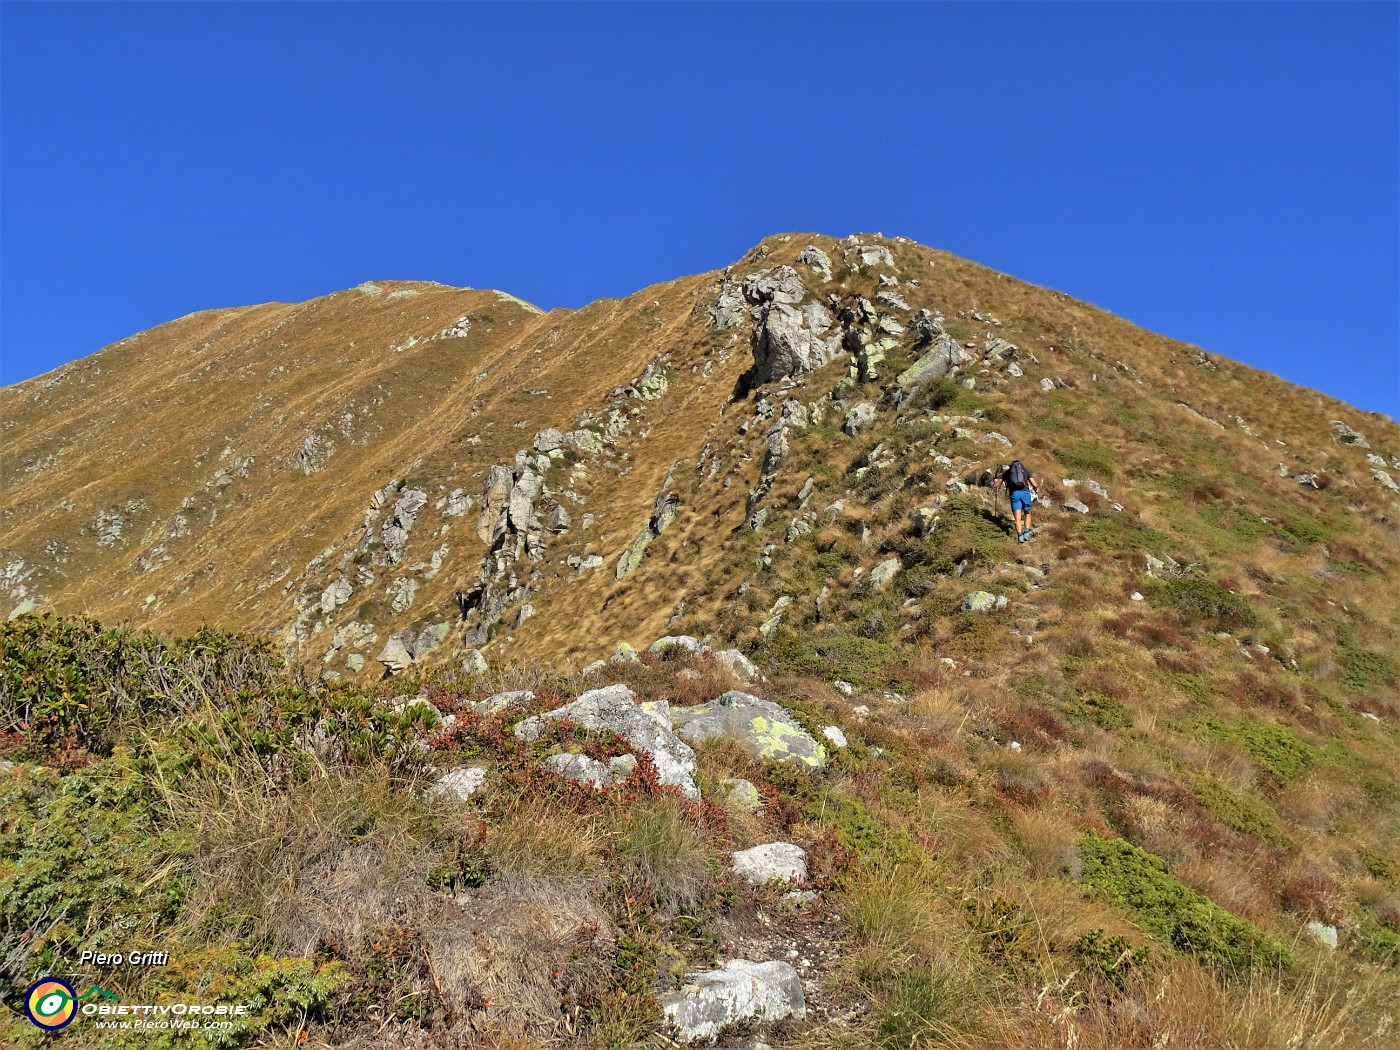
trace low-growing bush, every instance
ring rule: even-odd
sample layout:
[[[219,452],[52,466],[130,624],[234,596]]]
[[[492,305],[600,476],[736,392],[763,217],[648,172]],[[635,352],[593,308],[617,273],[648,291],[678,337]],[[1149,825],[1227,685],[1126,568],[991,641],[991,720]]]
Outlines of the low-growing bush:
[[[1222,966],[1238,969],[1260,966],[1291,966],[1292,954],[1249,922],[1233,915],[1173,877],[1163,860],[1127,842],[1090,833],[1080,839],[1084,865],[1083,882],[1112,901],[1130,909],[1146,928],[1177,950],[1203,956]]]

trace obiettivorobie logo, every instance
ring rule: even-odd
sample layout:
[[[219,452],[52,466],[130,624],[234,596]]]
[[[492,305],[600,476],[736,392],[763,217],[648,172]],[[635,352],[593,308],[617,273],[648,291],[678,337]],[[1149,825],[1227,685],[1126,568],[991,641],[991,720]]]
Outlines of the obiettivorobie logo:
[[[117,994],[99,986],[93,986],[79,996],[68,981],[54,977],[45,977],[32,984],[24,999],[25,1014],[33,1024],[47,1032],[57,1032],[69,1026],[79,1014],[89,1018],[100,1028],[115,1028],[125,1030],[230,1029],[251,1010],[248,1004],[221,1004],[178,1002],[171,1004],[122,1004]]]
[[[117,994],[95,985],[79,997],[70,983],[58,978],[44,977],[31,986],[25,997],[25,1012],[31,1022],[45,1031],[58,1031],[69,1025],[77,1015],[79,1003],[95,997],[111,1000],[119,1000]]]

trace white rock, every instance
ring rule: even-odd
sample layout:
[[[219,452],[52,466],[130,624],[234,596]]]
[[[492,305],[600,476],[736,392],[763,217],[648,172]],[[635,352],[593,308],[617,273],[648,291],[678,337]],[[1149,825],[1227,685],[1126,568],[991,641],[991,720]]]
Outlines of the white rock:
[[[487,777],[486,768],[468,766],[452,770],[440,777],[428,790],[428,794],[448,796],[462,802],[468,801],[472,795],[482,787]]]
[[[1336,949],[1338,945],[1338,932],[1335,926],[1323,923],[1317,920],[1311,920],[1306,924],[1305,929],[1317,943],[1329,949]]]
[[[801,1018],[807,1013],[801,980],[791,965],[783,961],[754,962],[739,959],[726,962],[722,969],[693,975],[691,981],[678,992],[660,997],[665,1019],[675,1027],[677,1040],[685,1043],[714,1039],[727,1027],[746,1020],[757,1019],[773,1021],[788,1017]]]
[[[847,740],[844,734],[840,728],[835,726],[828,726],[823,729],[823,736],[838,748],[844,748],[848,746]]]
[[[771,881],[790,882],[804,881],[807,876],[806,852],[792,843],[775,842],[732,853],[731,871],[753,885],[763,885]]]

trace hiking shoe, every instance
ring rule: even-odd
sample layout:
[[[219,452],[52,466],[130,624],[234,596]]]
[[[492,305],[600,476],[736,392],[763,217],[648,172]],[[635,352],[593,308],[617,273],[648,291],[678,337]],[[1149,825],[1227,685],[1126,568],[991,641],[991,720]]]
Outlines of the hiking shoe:
[[[1025,532],[1021,532],[1017,534],[1017,543],[1025,543]]]
[[[1029,529],[1025,529],[1019,534],[1021,542],[1025,542],[1029,539],[1031,535],[1031,531]]]

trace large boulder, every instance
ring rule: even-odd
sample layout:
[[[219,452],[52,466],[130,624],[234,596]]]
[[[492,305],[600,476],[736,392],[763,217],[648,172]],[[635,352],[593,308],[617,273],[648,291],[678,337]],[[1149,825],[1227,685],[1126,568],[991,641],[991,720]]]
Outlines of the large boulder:
[[[731,690],[709,702],[691,707],[672,709],[670,713],[678,737],[694,745],[722,737],[734,739],[753,757],[768,759],[819,768],[825,765],[826,753],[822,745],[796,723],[788,711],[776,704],[738,690]]]
[[[633,748],[646,752],[655,764],[662,784],[676,787],[690,799],[699,799],[699,792],[694,781],[696,762],[694,751],[672,731],[669,705],[664,701],[639,705],[633,692],[625,685],[617,684],[584,692],[573,702],[551,711],[524,720],[515,727],[516,736],[524,740],[538,740],[547,721],[564,717],[584,728],[596,730],[606,729],[624,738]]]
[[[748,1020],[773,1021],[789,1017],[802,1018],[807,1010],[800,979],[792,966],[779,960],[758,963],[737,959],[726,962],[722,969],[692,975],[691,981],[676,993],[660,997],[666,1020],[675,1026],[677,1039],[685,1043],[714,1039],[730,1026]]]

